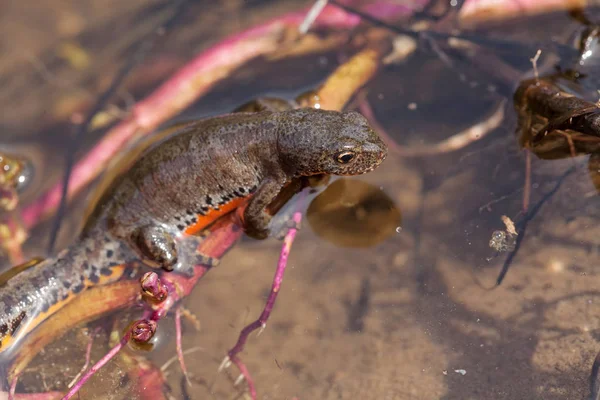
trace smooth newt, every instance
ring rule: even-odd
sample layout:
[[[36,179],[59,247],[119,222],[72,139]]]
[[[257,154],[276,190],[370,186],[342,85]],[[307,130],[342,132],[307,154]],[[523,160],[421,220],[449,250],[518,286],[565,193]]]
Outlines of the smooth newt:
[[[210,265],[211,260],[195,252],[201,238],[197,234],[223,215],[238,210],[243,228],[248,235],[261,239],[268,236],[271,217],[269,206],[286,185],[303,177],[315,175],[357,175],[372,171],[385,159],[387,148],[362,115],[355,112],[339,112],[311,109],[298,109],[278,112],[236,113],[190,122],[146,149],[125,173],[118,176],[102,195],[75,244],[54,257],[23,271],[0,284],[0,358],[9,357],[20,339],[88,288],[113,282],[121,278],[130,264],[141,261],[146,265],[185,272],[185,268],[201,263]]]

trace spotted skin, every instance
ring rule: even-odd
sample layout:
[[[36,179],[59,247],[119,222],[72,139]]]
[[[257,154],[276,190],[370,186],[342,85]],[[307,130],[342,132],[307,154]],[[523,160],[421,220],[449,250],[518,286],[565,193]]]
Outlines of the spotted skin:
[[[84,290],[119,280],[129,264],[141,261],[147,265],[185,273],[192,266],[197,264],[212,265],[217,261],[195,252],[203,237],[197,235],[220,217],[236,210],[244,210],[240,215],[245,232],[250,236],[261,239],[268,236],[271,217],[269,207],[284,188],[302,177],[317,175],[356,175],[374,170],[387,155],[387,148],[361,115],[354,112],[339,112],[311,109],[297,109],[278,112],[236,113],[192,122],[148,147],[132,165],[112,182],[97,203],[77,242],[55,258],[43,262],[11,278],[0,290],[0,356],[34,328]]]
[[[49,316],[53,314],[81,292],[92,286],[102,285],[119,280],[125,271],[125,265],[119,260],[132,260],[134,255],[130,249],[103,235],[93,239],[89,238],[81,241],[75,246],[58,254],[55,258],[47,259],[21,272],[4,283],[0,288],[0,359],[4,359],[8,349],[12,349],[17,342]]]

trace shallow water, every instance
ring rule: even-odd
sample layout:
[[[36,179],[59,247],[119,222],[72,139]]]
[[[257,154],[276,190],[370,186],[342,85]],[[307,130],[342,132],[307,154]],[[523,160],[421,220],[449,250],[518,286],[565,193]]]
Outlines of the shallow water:
[[[345,246],[321,233],[306,220],[294,243],[283,287],[268,326],[260,336],[252,335],[242,356],[253,376],[261,399],[513,399],[582,399],[588,394],[588,375],[599,346],[600,314],[595,306],[600,294],[596,281],[600,244],[598,196],[585,168],[570,175],[529,224],[522,245],[502,285],[491,290],[507,253],[495,257],[488,243],[494,231],[504,229],[502,215],[519,220],[525,175],[525,153],[518,148],[514,110],[510,98],[502,125],[485,138],[455,152],[433,156],[409,157],[391,153],[378,171],[349,180],[368,184],[389,198],[401,216],[397,228],[369,247]],[[281,243],[275,240],[260,242],[244,240],[225,256],[220,266],[206,275],[184,305],[200,320],[200,332],[184,322],[183,349],[202,348],[186,358],[194,387],[186,388],[176,362],[166,370],[174,398],[235,398],[241,392],[231,384],[237,373],[233,366],[227,374],[217,374],[218,365],[244,325],[259,315],[269,290]],[[405,147],[435,143],[482,119],[503,97],[482,89],[492,79],[481,70],[452,70],[431,54],[419,52],[402,64],[385,67],[368,87],[367,97],[375,115],[390,137]],[[277,94],[290,98],[316,85],[335,68],[343,48],[336,53],[270,62],[260,59],[219,86],[183,114],[185,118],[229,111],[254,96]],[[81,366],[86,341],[75,331],[34,362],[33,369],[23,380],[30,390],[56,389],[69,382]],[[577,25],[565,15],[559,14],[492,28],[492,35],[530,41],[552,37],[564,43]],[[539,202],[574,163],[571,159],[547,161],[532,157],[531,204]],[[81,392],[98,398],[122,383],[124,365],[112,363]],[[160,366],[175,352],[172,318],[162,321],[153,352],[143,354]],[[45,147],[66,136],[62,123],[30,136],[22,132],[10,137],[10,142],[33,142],[54,155],[62,146]],[[530,54],[516,50],[501,55],[523,72],[528,71]],[[191,46],[193,28],[183,26],[173,53],[175,59]],[[278,12],[263,6],[244,25]],[[32,254],[39,250],[44,231],[36,233],[28,249]],[[103,334],[91,357],[97,360],[107,348]],[[74,208],[64,239],[77,225],[78,208]],[[459,71],[481,82],[477,87],[461,82]],[[63,173],[57,168],[41,169],[48,174],[47,182]],[[111,394],[109,398],[131,398],[126,389]],[[504,90],[510,94],[518,82],[507,82]],[[339,232],[346,235],[362,234],[359,222],[355,232]],[[16,127],[8,117],[0,126]],[[579,157],[574,161],[580,165],[587,157]]]

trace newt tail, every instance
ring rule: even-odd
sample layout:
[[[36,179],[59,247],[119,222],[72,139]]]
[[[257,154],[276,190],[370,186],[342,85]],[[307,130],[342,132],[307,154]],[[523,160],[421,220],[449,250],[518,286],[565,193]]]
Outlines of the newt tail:
[[[124,246],[106,236],[107,235],[88,237],[54,257],[42,261],[28,268],[11,278],[0,286],[0,357],[4,359],[12,354],[4,350],[17,347],[19,341],[48,318],[75,298],[83,291],[94,286],[109,284],[120,279],[124,272],[126,263],[133,258],[133,253]]]

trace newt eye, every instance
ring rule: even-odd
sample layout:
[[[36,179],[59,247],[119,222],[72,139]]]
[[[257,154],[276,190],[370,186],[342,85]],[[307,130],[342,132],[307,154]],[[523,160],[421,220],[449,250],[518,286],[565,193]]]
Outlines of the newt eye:
[[[355,153],[350,151],[345,151],[338,153],[335,156],[335,161],[341,164],[346,164],[350,162],[354,159],[355,155]]]

